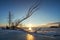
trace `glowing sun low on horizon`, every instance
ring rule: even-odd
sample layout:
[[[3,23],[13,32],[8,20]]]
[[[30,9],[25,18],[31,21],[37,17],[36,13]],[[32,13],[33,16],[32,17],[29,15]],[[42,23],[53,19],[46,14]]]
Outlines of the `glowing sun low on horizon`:
[[[26,26],[29,27],[28,30],[32,30],[32,24],[30,23]]]
[[[32,30],[31,26],[30,28],[29,26],[29,30]]]

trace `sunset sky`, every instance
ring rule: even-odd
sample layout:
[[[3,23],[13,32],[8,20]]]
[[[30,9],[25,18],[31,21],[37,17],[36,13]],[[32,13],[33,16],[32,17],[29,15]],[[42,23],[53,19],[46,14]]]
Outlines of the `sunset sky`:
[[[29,23],[34,24],[41,24],[53,22],[60,22],[60,0],[41,0],[41,2],[39,6],[39,9],[35,12],[34,13],[31,17],[22,22],[22,23],[27,24]],[[11,11],[13,20],[17,19],[22,18],[27,14],[28,10],[30,7],[34,2],[35,1],[37,0],[0,0],[0,24],[7,24],[8,22],[8,15],[9,11]]]

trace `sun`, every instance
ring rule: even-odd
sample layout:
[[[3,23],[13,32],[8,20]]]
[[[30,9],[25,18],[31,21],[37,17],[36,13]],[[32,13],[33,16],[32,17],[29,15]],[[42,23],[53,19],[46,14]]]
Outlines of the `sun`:
[[[29,30],[32,30],[31,26],[30,28],[29,26]]]
[[[27,26],[29,31],[30,30],[31,32],[32,28],[32,24],[30,22]]]

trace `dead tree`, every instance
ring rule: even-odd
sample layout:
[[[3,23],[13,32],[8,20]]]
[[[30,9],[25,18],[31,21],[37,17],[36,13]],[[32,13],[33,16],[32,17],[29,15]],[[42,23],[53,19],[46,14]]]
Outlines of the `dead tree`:
[[[8,18],[9,22],[8,20],[9,26],[10,28],[11,26],[12,20],[12,16],[10,10],[9,13],[9,17]]]
[[[17,20],[14,24],[15,24],[14,27],[16,28],[19,24],[20,23],[28,18],[37,10],[40,3],[39,1],[36,1],[29,9],[27,13],[24,18],[20,19]]]

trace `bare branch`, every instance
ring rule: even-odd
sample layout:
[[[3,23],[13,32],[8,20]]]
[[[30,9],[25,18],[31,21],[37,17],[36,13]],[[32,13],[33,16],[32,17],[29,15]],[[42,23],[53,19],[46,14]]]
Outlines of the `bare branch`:
[[[36,1],[29,9],[27,14],[26,17],[25,17],[22,19],[20,20],[19,18],[18,20],[15,24],[15,26],[18,26],[19,24],[20,23],[28,18],[35,12],[38,7],[40,3],[41,2]]]

